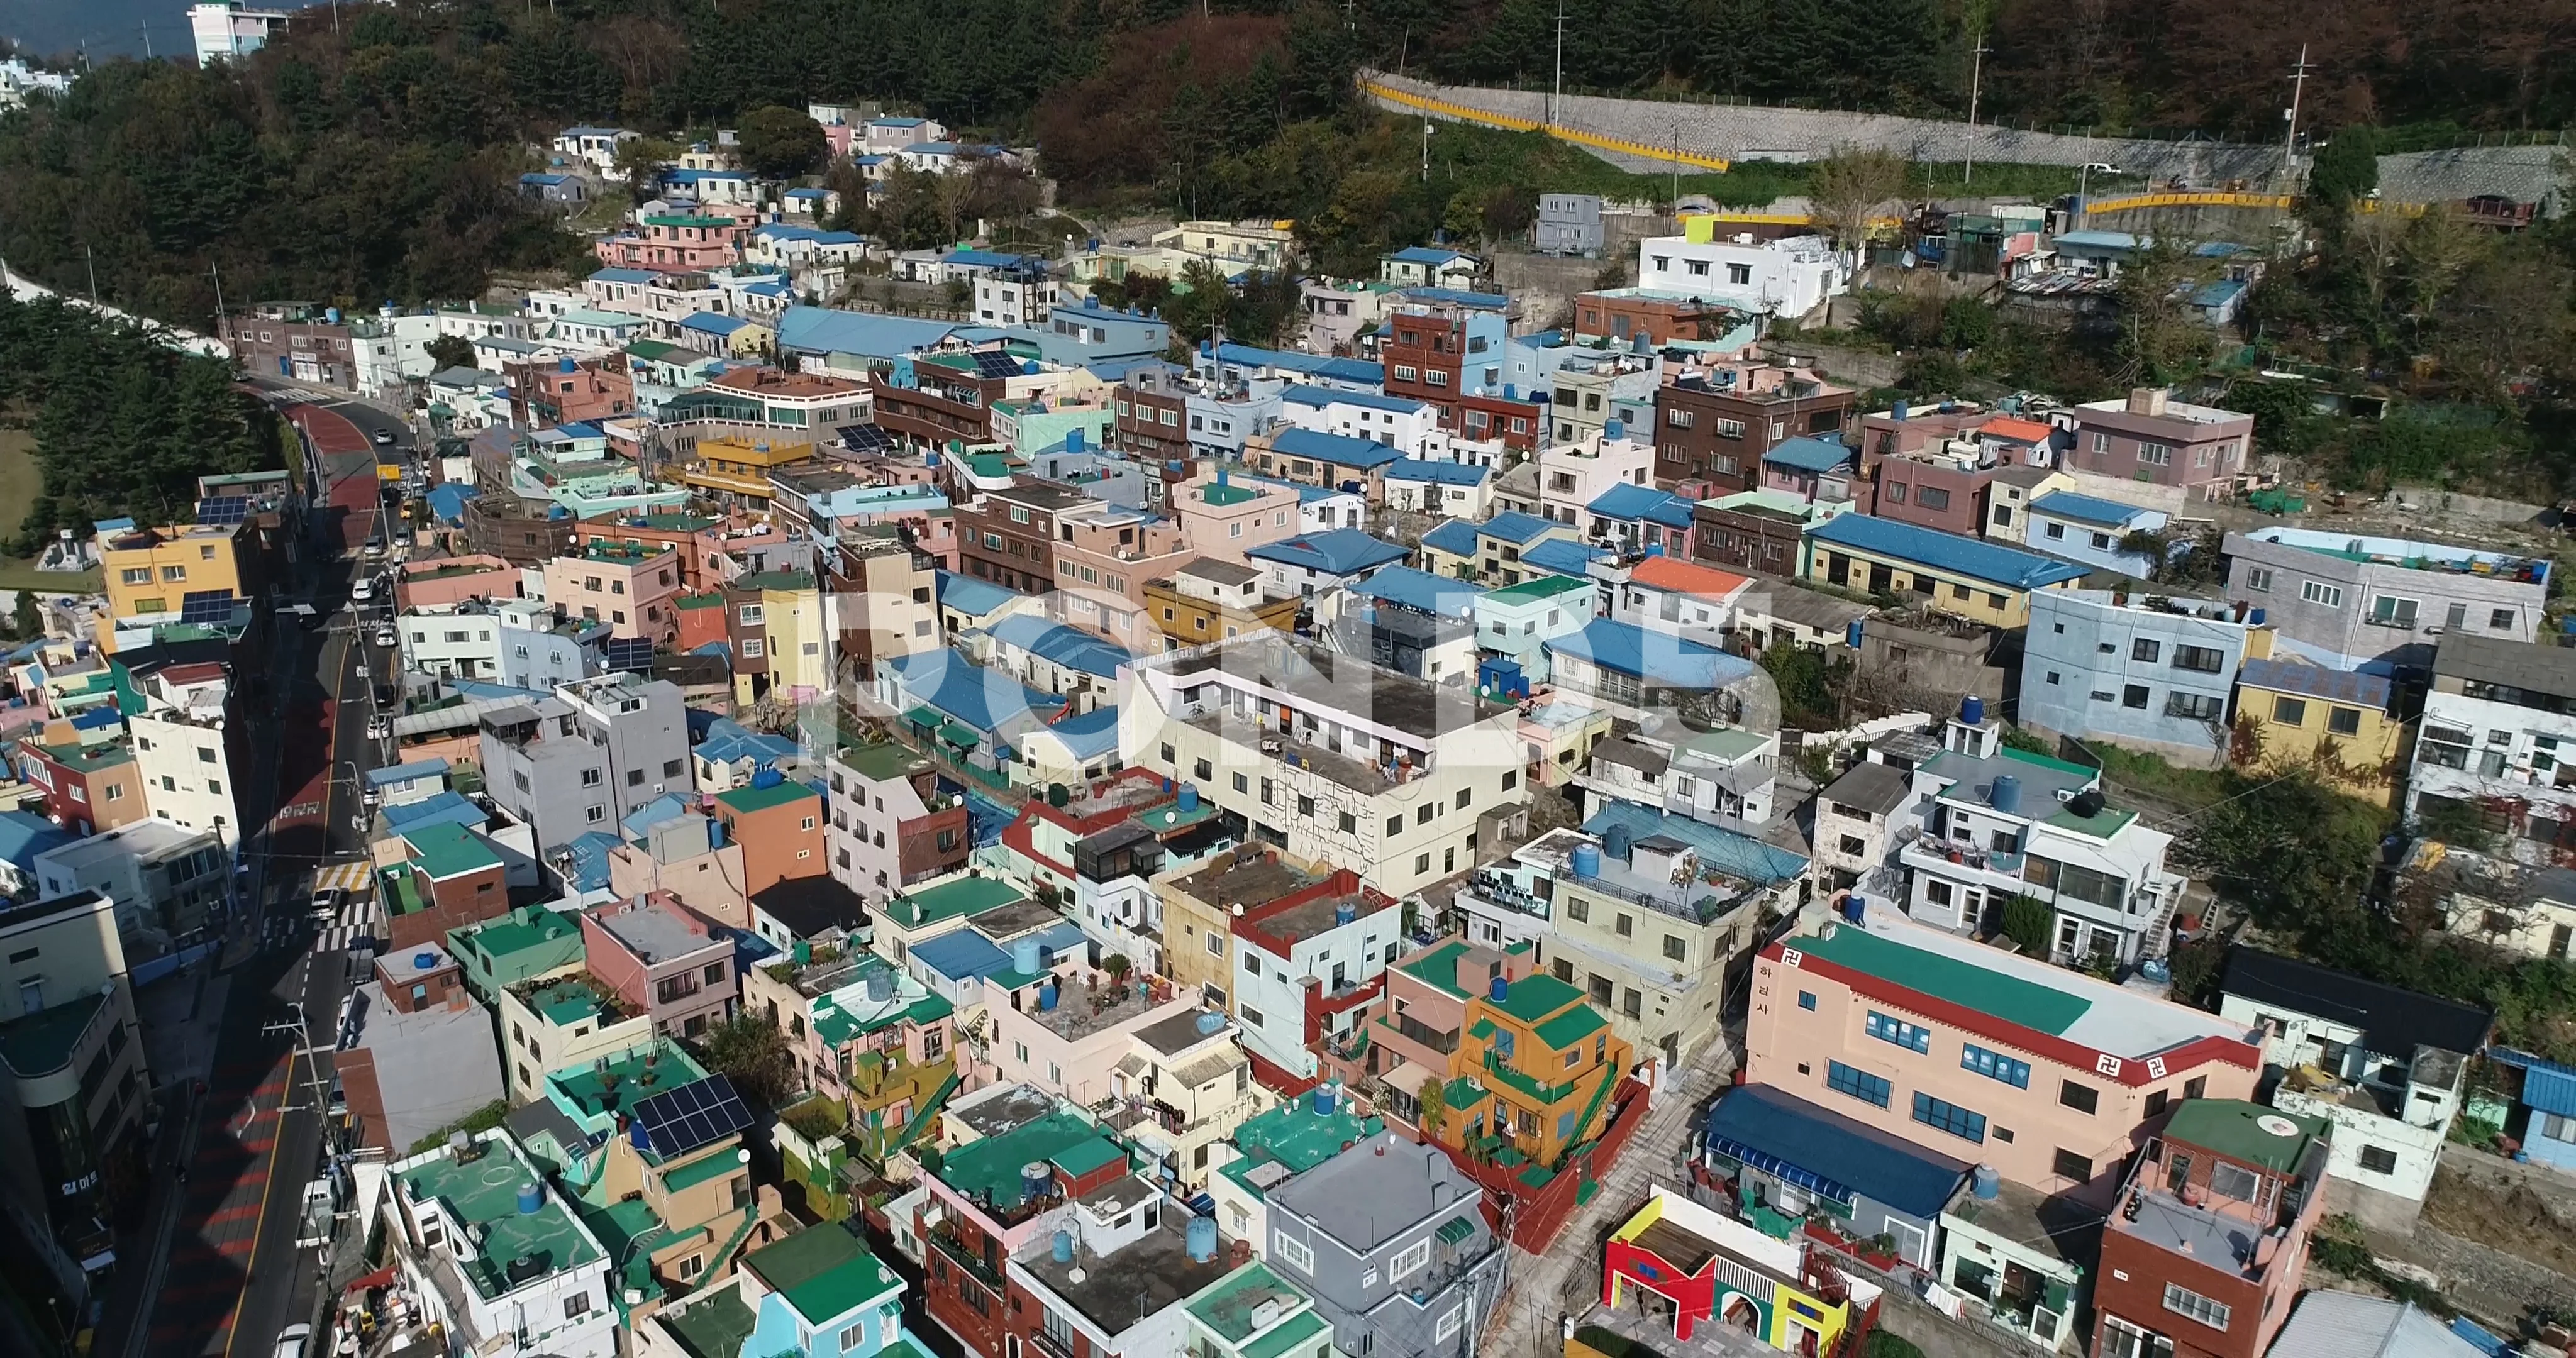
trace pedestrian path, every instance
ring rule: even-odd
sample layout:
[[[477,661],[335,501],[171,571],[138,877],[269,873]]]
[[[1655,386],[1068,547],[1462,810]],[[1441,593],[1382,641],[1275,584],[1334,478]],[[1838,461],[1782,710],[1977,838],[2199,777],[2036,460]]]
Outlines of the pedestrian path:
[[[314,945],[316,954],[348,950],[358,938],[380,938],[375,899],[370,895],[345,899],[332,921],[321,928]]]

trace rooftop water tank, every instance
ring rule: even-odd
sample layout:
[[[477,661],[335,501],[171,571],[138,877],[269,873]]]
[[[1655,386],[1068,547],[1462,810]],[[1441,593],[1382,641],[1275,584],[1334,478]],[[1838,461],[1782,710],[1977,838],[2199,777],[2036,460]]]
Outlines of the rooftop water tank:
[[[2266,626],[2266,609],[2262,607],[2253,607],[2250,612],[2247,619],[2250,626]]]
[[[720,849],[728,845],[726,823],[719,819],[710,819],[709,824],[709,839],[711,849]]]
[[[1601,852],[1598,846],[1588,843],[1576,845],[1570,855],[1570,865],[1574,876],[1580,879],[1597,878],[1601,865]]]
[[[1330,1083],[1319,1085],[1311,1092],[1310,1102],[1313,1113],[1319,1116],[1331,1116],[1335,1110],[1335,1090]]]
[[[1984,701],[1981,696],[1971,694],[1964,698],[1961,705],[1961,721],[1972,726],[1982,725],[1985,717]]]
[[[755,770],[750,781],[750,787],[757,789],[765,789],[780,786],[786,779],[782,772],[773,767],[766,767]]]
[[[1856,650],[1861,649],[1864,632],[1864,623],[1862,619],[1855,618],[1846,625],[1846,647]]]
[[[1623,420],[1613,416],[1605,422],[1604,431],[1604,439],[1617,440],[1625,438],[1625,424]]]
[[[1981,1164],[1973,1167],[1971,1179],[1972,1194],[1976,1199],[1991,1201],[2000,1195],[2000,1173],[1995,1167]]]
[[[541,1188],[534,1180],[521,1184],[517,1191],[517,1209],[521,1215],[533,1215],[541,1209],[544,1203],[544,1196]]]
[[[1027,1201],[1047,1194],[1053,1186],[1052,1170],[1044,1161],[1025,1162],[1021,1170],[1022,1201]]]
[[[424,950],[414,954],[412,961],[415,970],[427,970],[437,965],[439,958],[437,952]]]
[[[1497,1004],[1507,1001],[1509,995],[1510,983],[1508,976],[1497,974],[1489,978],[1489,999]]]
[[[1225,1015],[1215,1011],[1204,1011],[1197,1015],[1194,1026],[1197,1033],[1203,1036],[1212,1035],[1223,1030],[1228,1022]]]
[[[1864,923],[1866,914],[1866,898],[1857,892],[1848,892],[1844,897],[1842,907],[1845,917],[1854,924]]]
[[[1013,968],[1022,974],[1033,975],[1042,969],[1041,943],[1036,937],[1024,937],[1015,941],[1012,948]]]
[[[1215,1218],[1207,1216],[1193,1216],[1185,1227],[1185,1244],[1189,1257],[1195,1262],[1204,1264],[1212,1261],[1218,1251],[1219,1233]]]
[[[2010,774],[1998,774],[1993,778],[1989,791],[1989,804],[1996,812],[2009,815],[2017,813],[2020,802],[2020,788],[2017,776]]]
[[[1624,862],[1631,857],[1633,846],[1633,833],[1624,825],[1612,825],[1602,837],[1601,852],[1608,858]]]
[[[1178,810],[1183,813],[1194,813],[1199,809],[1200,799],[1198,791],[1193,784],[1184,783],[1179,787],[1176,800]]]
[[[892,999],[894,988],[894,979],[891,971],[883,967],[871,968],[866,977],[866,995],[871,1002],[882,1003]]]
[[[575,373],[578,369],[577,360],[568,356],[559,360],[559,371],[566,374]]]
[[[925,461],[925,467],[935,470],[941,466],[941,454],[934,451],[926,454]]]
[[[639,1121],[629,1123],[630,1144],[639,1151],[649,1151],[651,1147],[650,1136],[646,1124]]]
[[[1070,453],[1078,453],[1083,451],[1085,446],[1084,431],[1078,427],[1067,430],[1064,443],[1065,450]]]
[[[1892,416],[1895,421],[1902,422],[1908,419],[1909,411],[1909,404],[1907,400],[1900,398],[1893,403]]]
[[[1051,1011],[1056,1007],[1059,995],[1058,989],[1054,981],[1050,979],[1040,987],[1038,994],[1038,1007],[1040,1011]]]
[[[1357,922],[1358,910],[1356,904],[1345,902],[1335,906],[1334,917],[1336,926],[1344,926]]]
[[[1058,1264],[1070,1264],[1075,1256],[1075,1238],[1071,1231],[1059,1230],[1053,1234],[1051,1251],[1054,1262]]]

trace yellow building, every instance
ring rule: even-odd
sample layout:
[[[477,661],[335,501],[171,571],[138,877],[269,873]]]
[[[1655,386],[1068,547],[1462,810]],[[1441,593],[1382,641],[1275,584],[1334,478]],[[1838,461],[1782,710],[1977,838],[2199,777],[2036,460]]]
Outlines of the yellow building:
[[[180,613],[188,595],[220,591],[234,598],[247,598],[242,559],[243,523],[133,529],[100,532],[97,542],[112,619]]]
[[[695,462],[679,471],[678,478],[684,484],[725,497],[742,508],[766,507],[776,492],[768,473],[812,460],[813,444],[709,436],[695,442]]]
[[[2412,743],[2409,722],[2391,713],[2392,686],[2386,678],[2276,659],[2248,659],[2239,671],[2236,693],[2236,724],[2230,759],[2241,768],[2278,770],[2305,764],[2336,790],[2383,807],[2391,803]]]
[[[1512,1151],[1534,1164],[1553,1168],[1571,1148],[1599,1135],[1612,1113],[1611,1092],[1633,1059],[1633,1049],[1574,986],[1544,974],[1513,982],[1495,981],[1496,992],[1469,998],[1443,1096],[1446,1112],[1435,1135],[1445,1144],[1460,1149],[1478,1146],[1489,1152]]]
[[[1579,1320],[1578,1337],[1602,1332],[1695,1352],[1718,1337],[1700,1335],[1701,1329],[1722,1329],[1739,1340],[1717,1346],[1733,1353],[1745,1342],[1792,1354],[1838,1354],[1844,1335],[1879,1301],[1880,1286],[1853,1270],[1810,1266],[1809,1251],[1826,1248],[1795,1233],[1780,1240],[1659,1186],[1644,1205],[1612,1234],[1603,1252],[1601,1305]],[[1569,1357],[1613,1350],[1576,1339],[1566,1346]]]
[[[1267,598],[1261,587],[1261,572],[1241,564],[1201,556],[1178,568],[1171,579],[1149,579],[1144,583],[1145,613],[1151,625],[1165,635],[1164,649],[1181,649],[1267,628],[1291,633],[1304,602],[1295,595]]]
[[[1803,541],[1800,577],[1863,594],[1886,595],[2006,630],[2025,628],[2029,619],[2029,595],[2036,590],[2077,588],[2088,571],[2082,566],[1991,542],[1861,514],[1845,514],[1809,527]]]
[[[727,601],[734,606],[758,604],[764,627],[765,668],[755,671],[739,668],[735,679],[737,702],[748,706],[766,693],[780,693],[802,703],[830,690],[836,649],[815,575],[798,571],[770,571],[743,577],[727,585]]]

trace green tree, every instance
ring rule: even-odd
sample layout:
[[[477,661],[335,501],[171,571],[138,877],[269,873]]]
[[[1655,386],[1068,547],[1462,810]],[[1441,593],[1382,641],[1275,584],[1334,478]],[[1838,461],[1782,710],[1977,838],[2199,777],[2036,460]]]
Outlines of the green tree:
[[[455,368],[475,368],[476,358],[472,342],[461,335],[440,334],[427,341],[424,347],[426,353],[438,369]]]
[[[2349,928],[2375,932],[2374,914],[2363,904],[2386,820],[2385,812],[2332,792],[2304,770],[2284,776],[2254,777],[2230,772],[2225,785],[2228,796],[2201,812],[2177,842],[2177,856],[2223,895],[2246,906],[2255,924],[2289,938],[2315,940]]]
[[[766,179],[791,179],[810,174],[823,165],[831,151],[824,129],[802,110],[771,104],[744,113],[737,127],[737,150],[745,170]]]
[[[2376,190],[2378,181],[2378,138],[2376,129],[2365,123],[2340,128],[2312,157],[2307,188],[2308,201],[2324,221],[2337,221]]]
[[[18,590],[12,616],[11,627],[18,640],[32,640],[46,634],[44,618],[35,590]]]
[[[1999,930],[2017,944],[2022,954],[2045,960],[2051,956],[2056,913],[2049,905],[2030,896],[2017,894],[2005,901],[2000,910]]]
[[[1911,166],[1901,155],[1884,150],[1845,145],[1814,166],[1808,192],[1816,224],[1841,248],[1855,251],[1864,245],[1871,221],[1889,210],[1906,195]]]
[[[796,1089],[795,1059],[780,1028],[756,1015],[746,1013],[707,1027],[697,1045],[700,1062],[712,1073],[726,1075],[740,1092],[769,1107],[776,1108]]]
[[[1426,1076],[1418,1093],[1419,1127],[1426,1139],[1436,1142],[1446,1123],[1445,1082],[1437,1073]]]

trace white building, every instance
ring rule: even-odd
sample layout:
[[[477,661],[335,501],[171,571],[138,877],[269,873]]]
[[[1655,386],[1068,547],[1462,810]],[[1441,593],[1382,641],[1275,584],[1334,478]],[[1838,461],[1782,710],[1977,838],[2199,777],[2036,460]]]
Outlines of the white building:
[[[251,8],[237,0],[225,0],[219,3],[198,3],[189,8],[189,17],[198,63],[201,67],[247,55],[261,49],[270,36],[286,27],[291,16],[289,11]]]
[[[2461,1105],[2468,1058],[2485,1047],[2493,1017],[2483,1010],[2239,945],[2231,952],[2219,1013],[2241,1025],[2265,1029],[2264,1060],[2279,1082],[2271,1103],[2284,1111],[2334,1122],[2328,1176],[2419,1204],[2429,1189],[2449,1128]]]
[[[232,764],[236,751],[228,738],[228,676],[219,664],[175,665],[143,677],[140,684],[145,710],[127,716],[136,764],[151,812],[186,829],[212,831],[230,848],[240,841],[239,787]]]
[[[1917,805],[1910,778],[1903,771],[1873,758],[1856,765],[1819,792],[1815,803],[1814,861],[1826,872],[1825,888],[1833,891],[1857,887],[1883,871],[1899,828],[1913,821]],[[1896,894],[1883,888],[1882,896]]]
[[[490,1129],[460,1149],[447,1145],[389,1166],[390,1191],[383,1198],[387,1241],[410,1295],[453,1344],[486,1358],[616,1358],[618,1314],[608,1290],[613,1261],[598,1240],[503,1131]]]
[[[2533,866],[2551,866],[2556,853],[2576,842],[2576,743],[2576,649],[2496,639],[2454,630],[2439,638],[2407,786],[2406,818],[2430,838],[2447,843],[2461,828],[2480,827],[2489,832],[2495,855]]]
[[[1406,398],[1336,390],[1302,384],[1286,388],[1281,395],[1281,417],[1292,427],[1363,439],[1397,448],[1405,458],[1427,458],[1441,437],[1436,406]]]
[[[985,274],[975,278],[974,300],[977,321],[995,325],[1030,325],[1043,324],[1051,309],[1062,300],[1058,282],[1041,274]]]
[[[493,679],[501,673],[502,645],[500,620],[493,612],[468,606],[444,610],[404,612],[396,621],[405,669],[444,678]],[[565,683],[585,676],[576,673],[559,676]],[[515,601],[545,608],[536,601]]]
[[[1232,928],[1236,964],[1232,1004],[1246,1047],[1301,1079],[1315,1077],[1319,1063],[1307,1036],[1310,1024],[1320,1041],[1340,1037],[1359,1024],[1365,998],[1374,992],[1401,945],[1401,912],[1395,899],[1364,887],[1350,892],[1299,893],[1235,917]]]
[[[1727,305],[1747,311],[1793,318],[1803,316],[1848,289],[1852,273],[1847,259],[1820,236],[1801,236],[1765,242],[1745,233],[1725,240],[1694,239],[1692,235],[1646,238],[1639,243],[1638,287]]]
[[[1581,526],[1588,505],[1619,484],[1650,487],[1654,484],[1655,449],[1649,441],[1630,437],[1623,421],[1607,420],[1600,432],[1587,432],[1571,442],[1553,443],[1539,453],[1539,485],[1543,518]]]
[[[584,126],[567,127],[552,140],[552,150],[556,155],[585,162],[601,173],[614,173],[619,147],[642,137],[640,132],[620,128]]]

